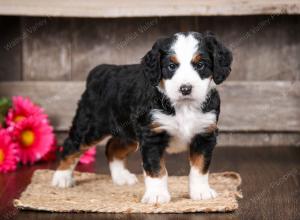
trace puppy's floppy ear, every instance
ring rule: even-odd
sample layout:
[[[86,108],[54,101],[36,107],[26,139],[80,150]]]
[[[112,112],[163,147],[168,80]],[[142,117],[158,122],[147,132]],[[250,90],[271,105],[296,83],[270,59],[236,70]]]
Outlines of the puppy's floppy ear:
[[[143,71],[146,78],[150,81],[151,85],[155,86],[158,85],[161,78],[161,69],[160,60],[161,56],[160,45],[162,41],[162,38],[155,43],[150,51],[148,51],[146,55],[142,58],[142,62],[141,63],[143,67]]]
[[[221,83],[227,78],[231,71],[232,55],[231,51],[223,45],[218,41],[213,33],[209,32],[207,32],[204,36],[204,42],[213,60],[213,79],[216,84],[220,84]]]

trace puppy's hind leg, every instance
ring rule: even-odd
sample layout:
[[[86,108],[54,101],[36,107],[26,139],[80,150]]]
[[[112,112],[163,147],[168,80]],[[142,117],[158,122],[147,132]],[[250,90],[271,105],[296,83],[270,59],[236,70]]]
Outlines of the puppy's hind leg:
[[[85,108],[80,100],[76,113],[76,114],[73,120],[71,128],[69,132],[68,136],[64,142],[63,147],[61,154],[62,158],[61,157],[60,163],[56,171],[53,176],[52,181],[52,185],[55,186],[65,188],[74,185],[73,175],[72,174],[83,151],[82,146],[83,140],[86,135],[88,131],[89,125],[89,118]]]
[[[106,146],[106,156],[108,160],[111,174],[113,182],[118,185],[132,185],[136,183],[137,179],[135,175],[131,173],[130,172],[126,167],[126,159],[129,154],[134,151],[138,149],[138,143],[134,141],[121,139],[122,138],[112,137]]]
[[[75,118],[73,120],[72,126],[70,130],[68,138],[65,141],[63,145],[62,158],[58,167],[53,177],[52,181],[52,185],[55,186],[64,188],[74,186],[73,172],[78,162],[81,155],[92,146],[93,146],[106,137],[103,133],[103,131],[99,131],[91,121],[86,110],[80,102]]]
[[[73,172],[79,160],[81,155],[91,147],[105,140],[107,136],[100,136],[102,137],[97,140],[88,142],[88,144],[80,144],[79,150],[73,151],[69,151],[67,150],[71,148],[67,146],[69,145],[70,143],[72,148],[76,145],[68,138],[67,138],[64,144],[63,158],[62,158],[58,167],[55,173],[54,174],[52,181],[52,185],[64,188],[74,186],[75,182],[73,178]]]
[[[81,151],[67,152],[69,151],[64,150],[67,155],[62,158],[58,167],[53,176],[52,181],[52,186],[55,186],[63,188],[70,187],[74,185],[73,174],[73,172],[81,155]],[[69,148],[71,148],[67,146],[70,144],[74,147],[74,145],[72,145],[72,141],[68,138],[67,138],[64,144],[64,149]]]

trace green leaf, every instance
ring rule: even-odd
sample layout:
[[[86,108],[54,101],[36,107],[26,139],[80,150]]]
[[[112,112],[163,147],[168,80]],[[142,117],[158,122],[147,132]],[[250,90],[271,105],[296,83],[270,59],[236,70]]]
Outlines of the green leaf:
[[[3,125],[4,125],[5,117],[9,109],[10,107],[11,109],[12,104],[10,99],[3,97],[5,98],[0,98],[0,124]]]

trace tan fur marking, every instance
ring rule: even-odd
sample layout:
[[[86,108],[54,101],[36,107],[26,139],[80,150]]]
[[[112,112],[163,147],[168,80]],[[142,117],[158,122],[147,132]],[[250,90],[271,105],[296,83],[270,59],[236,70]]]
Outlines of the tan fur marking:
[[[160,123],[154,122],[150,124],[150,130],[156,133],[159,133],[163,131],[160,127],[162,125],[158,124]]]
[[[216,129],[217,131],[217,125],[215,124],[213,124],[209,126],[206,131],[209,133],[211,133],[215,131]]]
[[[106,155],[109,162],[113,161],[115,157],[116,158],[122,160],[126,159],[129,153],[136,151],[138,147],[138,142],[134,141],[125,141],[119,138],[115,138],[114,136],[108,143],[106,147]]]
[[[192,63],[194,63],[194,64],[198,63],[201,59],[202,58],[200,54],[196,54],[198,55],[194,55],[192,59]]]
[[[166,175],[167,171],[165,165],[164,159],[161,159],[160,162],[160,169],[158,173],[154,173],[146,172],[146,175],[151,177],[154,178],[160,178]]]
[[[170,56],[170,61],[171,61],[175,64],[179,64],[179,62],[176,56],[175,55],[171,55],[173,56]]]
[[[201,174],[204,168],[204,156],[201,154],[191,153],[190,156],[190,162],[191,166],[192,166],[199,169],[199,171]]]
[[[159,87],[164,90],[165,88],[165,80],[163,79],[161,79],[159,83]]]
[[[59,165],[57,169],[58,170],[67,170],[71,168],[73,166],[75,166],[77,161],[81,155],[81,152],[77,152],[71,155],[66,156],[63,160],[61,160]]]
[[[69,169],[73,166],[75,166],[81,155],[87,150],[91,147],[96,145],[108,136],[105,136],[99,140],[87,145],[80,145],[80,147],[79,151],[74,153],[70,155],[68,155],[62,160],[61,160],[59,165],[57,169],[60,170],[65,170]]]
[[[164,159],[161,159],[160,162],[160,168],[161,168],[159,173],[159,177],[162,177],[166,175],[167,171],[166,170],[165,163]]]

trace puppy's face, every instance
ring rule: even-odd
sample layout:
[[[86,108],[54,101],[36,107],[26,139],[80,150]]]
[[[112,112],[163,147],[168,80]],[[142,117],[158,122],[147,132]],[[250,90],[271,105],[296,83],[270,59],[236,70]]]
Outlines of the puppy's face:
[[[196,102],[204,101],[208,90],[214,83],[212,80],[212,61],[207,51],[204,46],[201,38],[197,39],[195,34],[177,34],[175,37],[168,50],[162,52],[161,65],[162,71],[160,84],[158,85],[159,89],[165,93],[170,99],[172,103],[176,104]]]
[[[167,96],[174,105],[185,103],[198,103],[204,101],[209,90],[211,88],[225,80],[225,78],[229,75],[232,58],[230,51],[217,41],[213,34],[202,34],[194,32],[189,32],[187,33],[179,33],[169,38],[166,38],[158,41],[143,59],[145,65],[148,62],[152,63],[152,75],[149,68],[147,74],[152,76],[153,83],[157,88]],[[148,59],[150,54],[152,59]]]

